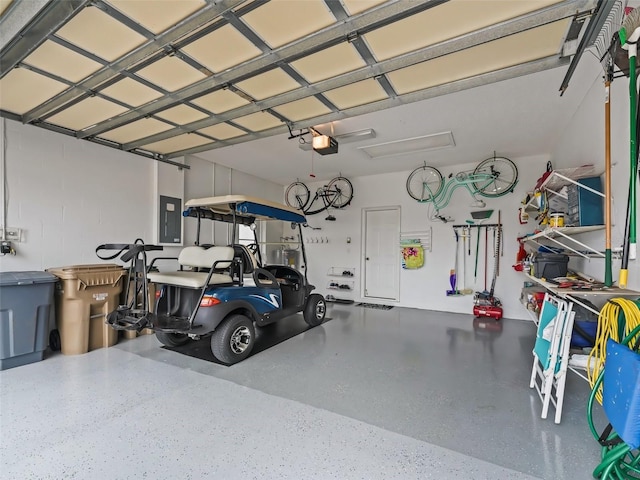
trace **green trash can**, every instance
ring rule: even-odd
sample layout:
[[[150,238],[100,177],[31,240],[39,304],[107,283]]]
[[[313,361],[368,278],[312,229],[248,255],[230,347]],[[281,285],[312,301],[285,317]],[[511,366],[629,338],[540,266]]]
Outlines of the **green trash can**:
[[[0,370],[11,368],[43,360],[44,351],[47,347],[50,322],[54,317],[54,289],[57,279],[54,275],[39,271],[27,271],[23,272],[0,272]]]

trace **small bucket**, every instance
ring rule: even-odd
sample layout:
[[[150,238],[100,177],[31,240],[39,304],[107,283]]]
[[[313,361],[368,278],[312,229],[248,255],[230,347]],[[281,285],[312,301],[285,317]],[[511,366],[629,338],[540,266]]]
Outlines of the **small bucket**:
[[[552,228],[556,228],[563,227],[564,225],[564,214],[562,213],[552,213],[550,216],[549,222],[549,226]]]

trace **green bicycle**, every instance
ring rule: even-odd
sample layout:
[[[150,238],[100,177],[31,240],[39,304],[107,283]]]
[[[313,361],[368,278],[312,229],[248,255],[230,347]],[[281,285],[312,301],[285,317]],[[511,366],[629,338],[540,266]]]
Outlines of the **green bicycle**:
[[[448,205],[455,190],[463,186],[475,200],[484,203],[477,199],[476,195],[493,198],[502,196],[513,191],[518,181],[518,171],[516,166],[509,158],[493,156],[480,162],[473,171],[465,171],[449,175],[449,179],[445,181],[440,171],[434,167],[425,165],[417,168],[410,173],[406,183],[407,192],[412,198],[420,202],[433,204],[435,211],[435,217],[440,218],[439,211]]]

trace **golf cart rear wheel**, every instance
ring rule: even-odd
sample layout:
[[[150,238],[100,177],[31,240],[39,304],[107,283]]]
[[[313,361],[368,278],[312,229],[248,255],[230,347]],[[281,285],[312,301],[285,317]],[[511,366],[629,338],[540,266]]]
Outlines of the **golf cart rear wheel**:
[[[214,356],[219,360],[228,364],[234,364],[248,357],[255,343],[255,332],[252,320],[243,315],[237,314],[229,317],[222,322],[212,335],[211,340],[211,349]]]
[[[325,317],[326,311],[326,304],[323,296],[319,294],[311,294],[308,299],[303,313],[304,319],[309,326],[314,327],[321,324]]]
[[[164,346],[171,347],[178,347],[186,344],[190,341],[189,337],[185,334],[172,333],[162,332],[156,332],[156,337]]]

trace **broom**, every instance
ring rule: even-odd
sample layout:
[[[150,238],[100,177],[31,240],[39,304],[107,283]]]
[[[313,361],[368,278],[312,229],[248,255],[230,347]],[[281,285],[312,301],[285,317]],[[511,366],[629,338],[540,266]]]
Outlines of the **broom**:
[[[621,268],[619,276],[619,287],[626,288],[628,276],[628,264],[629,258],[636,259],[636,183],[637,161],[637,124],[636,120],[637,98],[636,60],[637,54],[637,42],[640,37],[640,9],[634,9],[625,19],[619,32],[620,42],[623,48],[628,51],[629,65],[629,87],[630,109],[630,178],[628,203],[627,208],[628,212],[626,221],[627,225],[624,231],[628,230],[628,236],[625,235]]]

